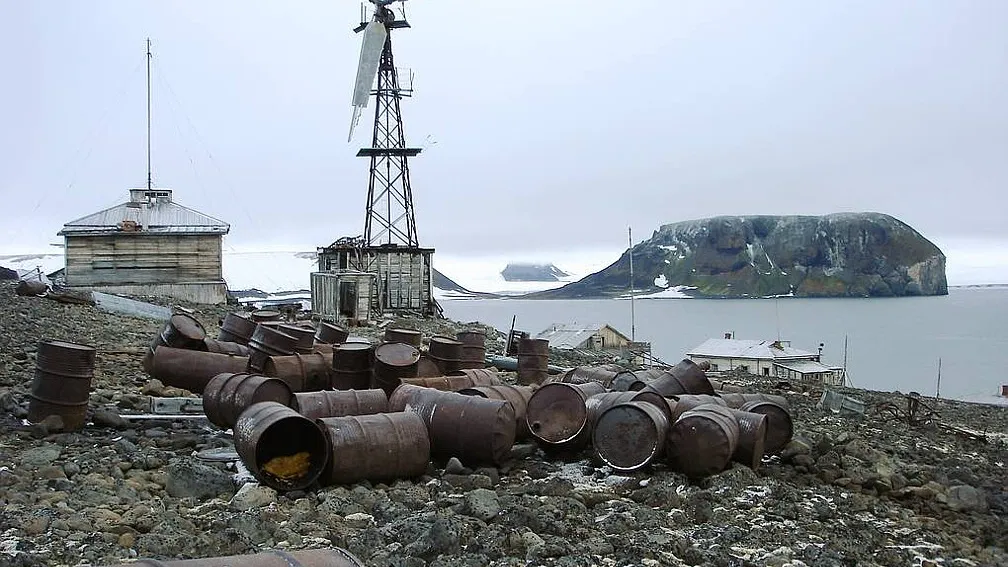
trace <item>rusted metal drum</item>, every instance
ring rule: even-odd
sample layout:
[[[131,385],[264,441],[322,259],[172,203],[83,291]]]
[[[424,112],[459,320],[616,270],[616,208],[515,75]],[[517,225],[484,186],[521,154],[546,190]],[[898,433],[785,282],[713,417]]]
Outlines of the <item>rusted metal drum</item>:
[[[144,368],[149,374],[151,371],[154,352],[160,346],[168,346],[196,350],[205,350],[204,340],[207,334],[202,324],[190,315],[178,313],[171,316],[158,335],[154,338],[146,352],[142,362]]]
[[[352,342],[347,341],[340,345],[334,350],[333,361],[332,388],[339,390],[357,389],[362,390],[371,388],[374,349],[370,343]]]
[[[154,354],[151,375],[166,385],[185,389],[196,394],[201,394],[208,383],[216,376],[223,373],[244,373],[248,364],[248,357],[189,350],[162,346],[157,349]]]
[[[755,401],[766,401],[773,402],[786,409],[790,408],[787,400],[784,396],[758,393],[721,393],[720,396],[729,407],[737,409],[747,403]]]
[[[577,452],[590,441],[591,423],[586,405],[587,399],[591,396],[604,392],[604,387],[594,382],[582,384],[570,384],[557,382],[545,384],[534,392],[527,405],[527,422],[531,434],[543,449],[565,452]]]
[[[497,385],[493,386],[476,386],[459,390],[461,395],[473,395],[485,398],[508,401],[514,407],[516,426],[516,440],[523,440],[528,438],[530,434],[526,417],[527,405],[533,393],[532,388],[527,386]]]
[[[91,384],[93,378],[96,352],[94,347],[61,341],[43,341],[38,343],[36,358],[36,370],[29,395],[28,420],[34,423],[40,422],[50,415],[57,415],[61,417],[66,431],[80,430],[85,424]]]
[[[466,376],[472,379],[474,385],[499,385],[504,383],[501,378],[499,372],[493,368],[464,368],[452,373],[451,376]]]
[[[431,457],[431,443],[427,427],[419,415],[411,411],[355,416],[321,418],[317,420],[326,433],[332,456],[322,482],[327,485],[350,484],[363,480],[374,482],[417,477],[425,473]]]
[[[216,339],[208,338],[204,339],[204,350],[211,353],[237,355],[236,356],[248,357],[251,353],[251,349],[245,345],[234,342],[223,341]]]
[[[278,326],[278,330],[284,333],[295,337],[297,341],[295,348],[295,353],[306,354],[311,353],[314,345],[314,341],[315,329],[299,325],[285,325]]]
[[[684,394],[673,396],[666,398],[672,410],[672,417],[673,423],[683,413],[698,406],[706,404],[714,404],[728,407],[724,400],[718,396],[702,394]],[[653,391],[648,388],[641,391]]]
[[[218,340],[236,343],[243,345],[247,345],[255,330],[257,323],[250,318],[237,313],[228,313],[222,322],[218,336]]]
[[[313,353],[315,354],[298,354],[283,356],[272,356],[268,358],[264,366],[263,375],[281,379],[289,385],[294,392],[311,392],[329,389],[331,384],[331,374],[332,370],[330,360],[323,354]]]
[[[666,452],[670,466],[692,478],[699,478],[715,474],[723,471],[735,453],[738,444],[739,424],[728,408],[713,404],[705,404],[683,413],[670,428],[666,446]]]
[[[647,387],[667,397],[683,394],[714,394],[714,391],[703,370],[690,359],[683,360],[656,378],[647,382]]]
[[[316,344],[320,343],[333,345],[345,342],[349,335],[349,331],[343,327],[329,322],[319,321],[314,338]]]
[[[348,336],[344,343],[360,344],[364,344],[371,345],[372,343],[371,339],[366,337],[358,336]]]
[[[510,402],[437,390],[409,384],[401,384],[389,398],[389,412],[412,411],[418,414],[427,426],[430,435],[432,455],[443,460],[454,456],[467,465],[475,466],[488,464],[501,465],[507,458],[516,436],[515,411]]]
[[[479,329],[471,329],[462,331],[456,334],[457,340],[462,343],[461,364],[461,368],[466,369],[481,369],[485,367],[486,350],[485,346],[486,336],[486,331]]]
[[[312,352],[325,355],[328,360],[332,361],[334,352],[337,345],[316,342],[313,346]]]
[[[477,386],[494,385],[500,384],[500,382],[492,383],[488,380],[482,377],[475,377],[467,375],[462,375],[458,376],[443,376],[419,378],[405,378],[401,379],[401,383],[430,388],[442,391],[456,391]]]
[[[673,421],[672,411],[668,400],[654,392],[646,391],[630,392],[604,392],[590,396],[586,401],[586,405],[591,423],[595,423],[600,416],[607,410],[616,405],[633,401],[639,401],[652,404],[665,414],[669,424]]]
[[[430,359],[427,353],[421,353],[421,357],[418,363],[417,376],[420,377],[438,377],[442,375],[441,370],[434,361]]]
[[[295,393],[293,408],[303,415],[310,418],[339,417],[354,415],[365,415],[388,412],[388,398],[384,391],[377,389],[368,390],[357,390],[305,392]]]
[[[723,382],[709,377],[708,379],[712,387],[718,394],[731,393],[743,393],[746,391],[743,387]]]
[[[419,349],[422,344],[422,335],[420,331],[410,329],[396,328],[388,328],[384,334],[384,342],[395,343],[402,343],[411,345]]]
[[[790,441],[793,435],[793,424],[791,415],[787,407],[773,401],[750,401],[737,408],[742,411],[763,414],[767,416],[765,448],[765,454],[775,454],[780,452]]]
[[[586,366],[580,366],[572,369],[559,375],[550,377],[548,381],[564,382],[569,383],[577,383],[596,382],[608,388],[618,372],[604,367]]]
[[[375,348],[374,353],[373,386],[382,389],[388,396],[399,386],[401,379],[416,377],[421,352],[411,344],[398,343],[385,343]]]
[[[161,561],[150,559],[143,559],[133,562],[111,565],[105,567],[233,567],[237,566],[248,567],[364,567],[364,563],[344,549],[338,548],[321,549],[285,552],[281,550],[269,551],[252,555],[241,555],[195,559]]]
[[[546,381],[548,376],[548,365],[549,343],[547,339],[522,338],[519,342],[517,355],[518,377],[519,383],[525,385],[540,384]]]
[[[664,373],[666,369],[657,368],[652,368],[634,371],[624,370],[617,372],[609,386],[612,391],[638,391],[646,387],[647,383],[651,380],[656,379]]]
[[[428,350],[428,356],[438,367],[443,375],[448,375],[461,369],[463,348],[463,343],[448,337],[435,336],[430,339]]]
[[[251,320],[258,323],[269,321],[279,321],[282,319],[282,315],[279,311],[264,309],[260,309],[251,313]]]
[[[206,385],[202,394],[204,411],[210,421],[223,429],[232,428],[243,410],[256,403],[268,401],[279,403],[289,407],[293,402],[293,393],[289,385],[280,379],[243,373],[224,373],[216,376]]]
[[[605,463],[617,471],[630,472],[642,469],[654,460],[662,457],[669,428],[669,423],[666,413],[651,403],[640,401],[630,401],[617,404],[605,410],[594,423],[592,441],[596,455]]]
[[[743,464],[754,470],[758,468],[764,455],[767,430],[767,417],[763,414],[730,409],[739,426],[739,440],[732,460]]]
[[[263,371],[267,359],[272,356],[294,355],[298,339],[277,329],[266,325],[258,324],[249,342],[250,352],[249,369],[259,372]]]
[[[280,491],[299,490],[309,487],[324,473],[330,458],[330,447],[322,427],[314,420],[303,416],[284,404],[265,400],[251,405],[241,412],[234,427],[234,440],[235,448],[245,466],[260,483]]]

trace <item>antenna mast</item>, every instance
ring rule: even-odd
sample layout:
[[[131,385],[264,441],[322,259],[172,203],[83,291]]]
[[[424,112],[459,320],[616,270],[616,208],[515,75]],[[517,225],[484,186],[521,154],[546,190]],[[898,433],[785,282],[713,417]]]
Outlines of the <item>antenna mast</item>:
[[[631,317],[631,341],[635,343],[635,317],[634,294],[634,285],[633,262],[632,247],[633,249],[632,238],[632,228],[628,226],[628,240],[629,244],[628,253],[629,257],[630,287]]]
[[[147,37],[146,44],[147,48],[146,57],[147,102],[147,187],[148,191],[152,190],[151,144],[151,79],[150,68],[152,55],[150,50],[151,42]]]

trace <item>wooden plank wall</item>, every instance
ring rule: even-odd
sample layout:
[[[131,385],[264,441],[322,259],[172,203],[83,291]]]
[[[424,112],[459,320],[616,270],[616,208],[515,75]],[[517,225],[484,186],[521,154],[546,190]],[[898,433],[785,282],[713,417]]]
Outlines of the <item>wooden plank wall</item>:
[[[220,235],[191,235],[126,233],[117,235],[87,236],[66,236],[66,272],[67,286],[153,284],[218,281],[222,279],[221,254],[222,239]]]

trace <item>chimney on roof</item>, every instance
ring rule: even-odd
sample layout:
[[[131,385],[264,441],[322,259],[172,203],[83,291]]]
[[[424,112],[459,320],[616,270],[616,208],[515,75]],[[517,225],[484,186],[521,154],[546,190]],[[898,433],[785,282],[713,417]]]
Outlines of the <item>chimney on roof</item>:
[[[732,333],[730,332],[726,332],[724,335],[724,339],[729,340],[733,339],[732,338]]]

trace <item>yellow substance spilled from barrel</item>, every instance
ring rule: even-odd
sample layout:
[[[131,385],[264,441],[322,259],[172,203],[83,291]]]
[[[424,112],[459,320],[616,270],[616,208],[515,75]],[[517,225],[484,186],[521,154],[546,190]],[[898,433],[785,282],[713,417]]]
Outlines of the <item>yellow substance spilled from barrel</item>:
[[[310,454],[307,452],[300,452],[293,455],[276,457],[268,461],[262,466],[262,470],[278,478],[286,480],[292,480],[303,476],[308,472],[310,465]]]

